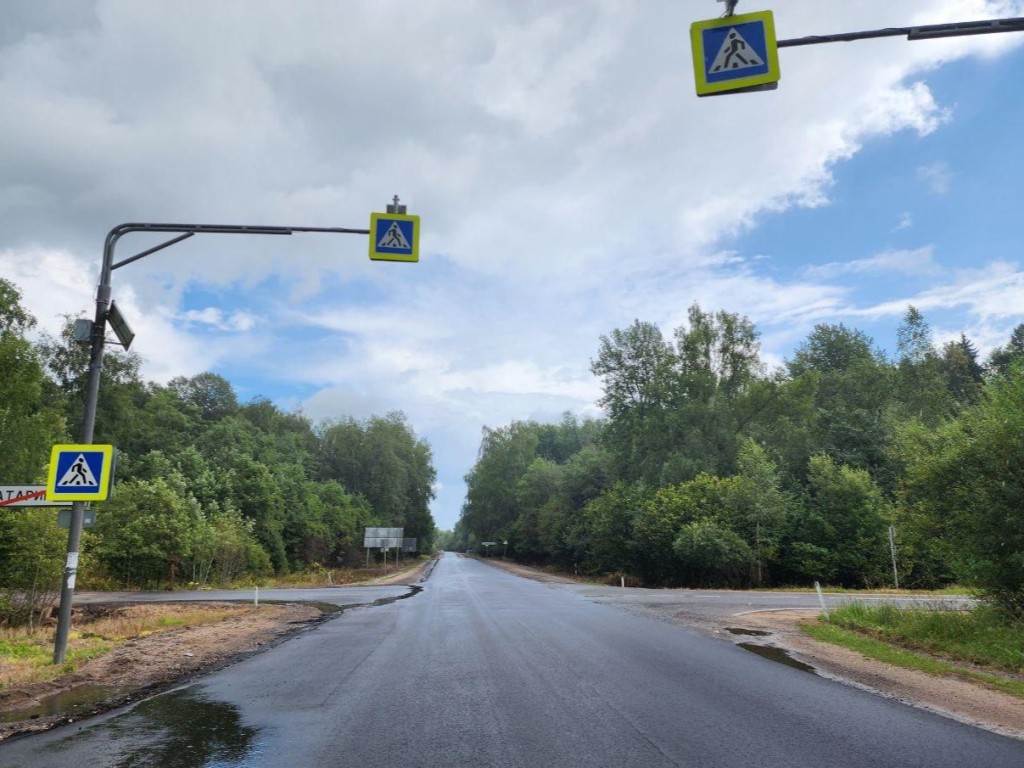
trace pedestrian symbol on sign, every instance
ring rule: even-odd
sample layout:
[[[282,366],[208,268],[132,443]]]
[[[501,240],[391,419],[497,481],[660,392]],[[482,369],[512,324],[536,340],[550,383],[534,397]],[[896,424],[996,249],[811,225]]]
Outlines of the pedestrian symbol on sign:
[[[383,237],[378,243],[378,248],[384,248],[411,249],[411,246],[403,233],[397,221],[393,221]]]
[[[732,27],[728,34],[712,64],[710,71],[716,73],[725,70],[734,70],[746,68],[764,66],[764,62],[736,29]]]
[[[80,454],[64,474],[58,483],[59,486],[83,487],[81,486],[95,487],[99,485],[88,464],[84,455]]]

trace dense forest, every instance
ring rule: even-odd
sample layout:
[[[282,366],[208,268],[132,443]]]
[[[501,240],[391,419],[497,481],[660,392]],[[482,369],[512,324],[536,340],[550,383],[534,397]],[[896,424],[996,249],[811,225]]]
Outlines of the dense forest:
[[[429,445],[417,436],[400,411],[362,421],[346,418],[314,424],[300,414],[283,412],[266,398],[240,404],[230,383],[213,372],[173,379],[165,385],[142,381],[139,356],[108,348],[102,378],[94,442],[117,446],[116,486],[109,501],[96,504],[96,525],[84,535],[80,584],[116,587],[219,583],[322,566],[329,567],[361,561],[364,525],[401,525],[425,552],[433,548],[434,523],[429,510],[435,477]],[[0,482],[9,485],[44,484],[52,444],[76,443],[82,420],[89,349],[73,341],[69,321],[60,339],[34,333],[35,319],[24,310],[17,287],[0,278]],[[17,610],[11,601],[54,589],[61,574],[66,538],[52,509],[0,507],[0,614]]]
[[[885,356],[863,332],[840,324],[818,324],[780,370],[768,371],[760,357],[759,332],[747,318],[722,311],[710,313],[695,305],[669,340],[655,324],[637,321],[602,338],[591,370],[602,382],[605,420],[583,420],[567,414],[558,425],[522,421],[484,432],[477,461],[467,476],[468,493],[450,544],[473,549],[485,540],[507,541],[510,558],[646,585],[734,586],[807,585],[813,581],[853,587],[901,586],[935,588],[954,582],[978,587],[1014,612],[1024,611],[1024,323],[982,363],[974,344],[964,335],[937,348],[922,313],[910,306],[898,328],[895,358]]]

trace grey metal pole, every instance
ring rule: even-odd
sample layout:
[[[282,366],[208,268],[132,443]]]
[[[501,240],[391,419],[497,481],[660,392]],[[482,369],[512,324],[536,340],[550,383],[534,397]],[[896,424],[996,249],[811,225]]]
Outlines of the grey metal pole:
[[[105,242],[103,260],[96,298],[96,313],[91,337],[90,357],[81,440],[82,444],[91,444],[93,439],[104,353],[105,329],[111,294],[111,268],[113,248],[118,236],[112,230]],[[77,573],[85,502],[75,501],[72,507],[67,549],[67,555],[63,578],[54,649],[53,662],[58,665],[65,661],[71,623],[72,605]]]

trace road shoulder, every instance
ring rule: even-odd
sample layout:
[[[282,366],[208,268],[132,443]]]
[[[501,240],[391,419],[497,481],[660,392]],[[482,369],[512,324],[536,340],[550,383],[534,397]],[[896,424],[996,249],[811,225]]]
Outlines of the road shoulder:
[[[262,606],[235,617],[213,623],[179,627],[133,639],[82,665],[75,671],[47,681],[21,685],[0,691],[0,721],[51,703],[62,711],[52,714],[41,713],[11,722],[0,722],[0,742],[16,735],[38,732],[134,701],[173,685],[259,652],[322,620],[326,615],[310,605],[287,604]],[[79,692],[90,692],[84,703],[70,711],[58,703],[76,699]],[[161,604],[163,610],[175,604]]]

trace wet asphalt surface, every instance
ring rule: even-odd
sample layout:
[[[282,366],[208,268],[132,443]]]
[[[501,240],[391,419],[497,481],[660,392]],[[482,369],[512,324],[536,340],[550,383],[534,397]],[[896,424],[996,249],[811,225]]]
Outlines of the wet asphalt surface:
[[[0,745],[2,768],[84,766],[91,768],[281,766],[293,768],[401,766],[659,767],[664,766],[840,766],[1019,767],[1024,765],[1024,744],[780,664],[689,629],[610,607],[588,588],[541,584],[450,554],[441,560],[421,594],[391,603],[352,610],[266,652],[132,708]]]

